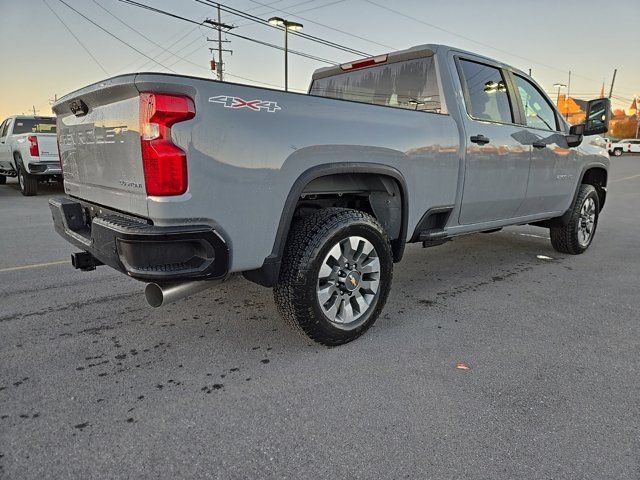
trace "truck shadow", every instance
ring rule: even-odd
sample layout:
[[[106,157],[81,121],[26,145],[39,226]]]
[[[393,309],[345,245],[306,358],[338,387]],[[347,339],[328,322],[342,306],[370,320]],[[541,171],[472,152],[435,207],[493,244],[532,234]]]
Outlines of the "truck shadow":
[[[0,197],[22,197],[17,178],[7,178],[6,184],[0,186]],[[55,195],[64,194],[64,189],[62,183],[53,182],[38,183],[38,191],[37,195],[40,196]]]
[[[319,365],[343,365],[369,360],[373,352],[383,352],[391,346],[424,345],[434,342],[433,331],[443,319],[443,312],[469,296],[499,296],[520,275],[554,262],[558,268],[569,268],[552,250],[545,231],[524,226],[493,234],[462,238],[445,245],[424,250],[418,245],[409,245],[403,262],[395,266],[394,283],[385,310],[373,329],[358,341],[330,350],[300,335],[279,316],[270,291],[236,276],[226,283],[160,309],[148,308],[142,297],[143,284],[113,274],[100,275],[89,283],[85,275],[68,272],[48,277],[50,305],[31,309],[26,300],[32,292],[10,294],[11,304],[28,306],[0,319],[5,349],[25,354],[7,357],[3,386],[11,385],[9,406],[5,408],[15,430],[34,417],[22,405],[37,404],[39,398],[48,398],[47,405],[40,408],[37,415],[63,418],[71,435],[112,423],[113,417],[128,425],[158,414],[157,409],[177,402],[196,411],[221,401],[253,391],[269,391],[293,371]],[[317,373],[329,383],[333,374],[331,368],[319,368]],[[448,330],[454,345],[460,342],[458,330]],[[53,386],[42,372],[56,372]],[[68,391],[74,391],[75,401],[68,403]]]
[[[552,249],[546,230],[529,227],[517,227],[504,230],[498,233],[464,237],[438,247],[424,249],[418,244],[408,245],[403,262],[394,266],[394,282],[385,308],[374,328],[382,335],[402,324],[408,312],[423,311],[428,314],[433,306],[445,307],[457,297],[492,290],[492,294],[499,294],[500,283],[514,281],[518,275],[550,263],[561,263],[563,258]],[[235,333],[228,339],[234,343],[247,345],[247,337],[255,342],[270,339],[286,349],[294,349],[311,342],[296,332],[279,316],[273,301],[271,290],[253,284],[240,276],[236,276],[221,286],[181,301],[169,307],[201,312],[223,321],[225,330],[230,329]]]

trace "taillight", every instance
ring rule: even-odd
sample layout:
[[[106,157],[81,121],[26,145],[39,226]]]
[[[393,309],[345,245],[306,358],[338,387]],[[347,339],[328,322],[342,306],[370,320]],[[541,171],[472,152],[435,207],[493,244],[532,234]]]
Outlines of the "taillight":
[[[367,67],[386,62],[388,58],[387,54],[347,63],[339,65],[341,69],[346,71],[351,70]]]
[[[145,92],[140,94],[140,125],[141,147],[147,195],[160,196],[180,195],[186,192],[188,185],[187,164],[186,153],[173,143],[171,136],[171,126],[179,122],[189,120],[195,116],[195,106],[193,100],[187,96],[179,95]]]
[[[30,145],[29,147],[29,151],[31,156],[35,157],[39,156],[39,150],[37,136],[33,135],[31,135],[27,137]]]

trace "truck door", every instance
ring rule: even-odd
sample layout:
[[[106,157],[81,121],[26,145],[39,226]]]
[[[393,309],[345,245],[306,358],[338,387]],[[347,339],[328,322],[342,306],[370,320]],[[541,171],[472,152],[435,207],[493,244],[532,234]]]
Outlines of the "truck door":
[[[515,104],[513,92],[504,70],[498,66],[458,56],[457,65],[464,97],[466,112],[462,112],[466,139],[464,184],[459,221],[461,225],[466,225],[513,218],[525,198],[528,179],[531,147],[522,137],[523,126],[515,124],[519,114]]]
[[[8,144],[8,138],[9,128],[11,121],[10,119],[6,119],[0,126],[0,169],[5,169],[9,170],[12,169],[10,164],[11,150]]]
[[[552,103],[535,83],[521,75],[513,72],[512,77],[522,109],[523,117],[522,121],[526,126],[529,137],[528,142],[532,147],[532,157],[526,198],[518,212],[518,216],[557,212],[565,208],[574,191],[579,163],[574,150],[567,146],[564,125]]]

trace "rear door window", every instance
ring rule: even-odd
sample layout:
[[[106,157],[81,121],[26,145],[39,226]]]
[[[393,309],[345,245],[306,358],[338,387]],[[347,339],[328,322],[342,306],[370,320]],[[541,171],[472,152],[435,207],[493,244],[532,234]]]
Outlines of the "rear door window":
[[[312,95],[412,110],[441,113],[441,103],[435,66],[433,56],[379,65],[346,72],[328,77],[318,79],[313,82],[310,93]]]
[[[507,88],[507,83],[500,69],[495,67],[468,60],[460,59],[461,81],[463,86],[467,111],[473,119],[502,123],[514,123],[512,110]]]

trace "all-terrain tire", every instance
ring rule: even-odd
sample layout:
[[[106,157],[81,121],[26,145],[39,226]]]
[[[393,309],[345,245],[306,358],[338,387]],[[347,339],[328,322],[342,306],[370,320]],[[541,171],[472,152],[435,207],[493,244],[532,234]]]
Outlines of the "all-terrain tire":
[[[558,252],[576,255],[583,253],[587,250],[593,240],[596,230],[600,208],[599,205],[599,198],[596,190],[593,185],[581,184],[579,190],[577,197],[571,208],[571,215],[566,225],[550,228],[550,237],[553,248]],[[581,242],[579,236],[580,226],[583,221],[581,214],[583,208],[587,202],[592,203],[595,207],[594,218],[591,231],[587,242]]]
[[[344,344],[357,338],[372,326],[384,307],[392,283],[393,261],[389,238],[378,221],[366,213],[360,211],[343,208],[326,208],[294,222],[289,233],[277,284],[274,288],[274,298],[280,314],[291,324],[316,342],[329,346]],[[325,314],[318,298],[320,270],[330,250],[340,242],[353,237],[365,238],[372,245],[379,261],[379,280],[377,292],[367,309],[362,312],[358,322],[353,322],[353,329],[347,325],[339,325]]]
[[[22,195],[27,196],[33,196],[37,195],[38,185],[38,181],[37,177],[28,173],[25,169],[20,158],[16,158],[16,163],[19,185]]]

